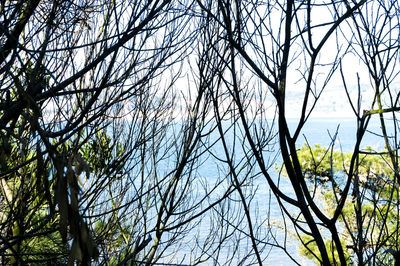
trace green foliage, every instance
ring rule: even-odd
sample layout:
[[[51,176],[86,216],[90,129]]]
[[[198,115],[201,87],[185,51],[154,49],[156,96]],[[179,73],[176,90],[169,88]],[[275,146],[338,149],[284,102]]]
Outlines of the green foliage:
[[[64,258],[67,251],[68,245],[62,242],[60,234],[58,230],[58,219],[56,215],[52,217],[50,209],[51,201],[49,201],[49,174],[50,164],[44,161],[41,153],[27,146],[23,147],[17,147],[17,142],[14,137],[3,134],[1,139],[2,145],[2,155],[1,166],[2,170],[18,167],[25,160],[32,160],[31,163],[20,166],[19,170],[11,173],[5,177],[1,178],[2,185],[1,212],[2,224],[6,226],[4,237],[12,239],[22,237],[22,240],[17,242],[13,247],[22,260],[33,265],[39,265],[44,261],[50,261],[54,265],[62,265],[66,263]],[[16,262],[13,251],[7,250],[9,257],[8,263],[12,264]]]
[[[342,153],[341,151],[329,149],[318,144],[311,148],[307,144],[303,144],[303,146],[296,152],[305,175],[319,177],[328,177],[338,173],[348,173],[352,155],[352,153]],[[376,179],[380,177],[389,177],[393,174],[390,165],[388,164],[389,160],[389,156],[386,154],[380,155],[366,154],[362,154],[359,159],[359,163],[357,165],[357,169],[361,184],[366,186],[369,181],[371,185],[375,181],[371,179]],[[372,152],[372,147],[367,147],[365,152]]]
[[[28,262],[32,265],[42,265],[43,261],[49,261],[53,265],[65,265],[67,262],[66,254],[68,254],[68,245],[62,242],[62,239],[60,233],[57,229],[58,229],[58,219],[56,219],[46,224],[46,226],[39,232],[49,232],[44,235],[39,235],[35,237],[29,238],[22,242],[21,248],[22,254],[30,254],[22,257],[25,260],[23,261]],[[42,215],[39,211],[33,218],[37,221],[34,222],[40,223],[44,219],[45,219],[47,215],[44,210]]]
[[[25,164],[16,171],[12,172],[6,179],[1,179],[2,187],[0,202],[2,224],[8,224],[7,233],[4,237],[12,239],[22,236],[23,240],[13,246],[14,251],[7,250],[9,260],[3,261],[11,264],[17,263],[14,252],[18,252],[18,256],[26,263],[34,265],[40,265],[44,262],[51,262],[51,265],[63,265],[67,263],[70,250],[68,242],[63,241],[60,229],[60,220],[61,206],[54,208],[55,204],[56,176],[54,166],[49,158],[44,156],[39,145],[34,149],[28,146],[24,147],[17,146],[17,142],[13,137],[2,134],[0,138],[1,171],[17,167],[22,161],[31,161]],[[85,141],[78,152],[74,152],[74,143],[70,141],[63,142],[57,149],[60,154],[66,154],[64,165],[69,160],[73,166],[75,179],[79,179],[80,172],[92,172],[96,174],[110,166],[112,161],[122,155],[123,149],[120,143],[113,145],[109,136],[103,131],[99,131]],[[113,236],[102,239],[115,249],[120,248],[124,243],[120,230],[111,229]],[[78,201],[79,185],[69,182],[70,192],[62,192],[70,194],[71,200]],[[74,205],[71,201],[72,209],[78,210],[78,202]],[[83,132],[76,137],[82,137]],[[70,179],[67,172],[66,179]],[[79,219],[75,215],[72,219]],[[99,233],[98,227],[95,232]],[[68,231],[72,231],[72,227]]]
[[[299,246],[300,254],[310,259],[315,259],[315,257],[321,258],[320,253],[316,244],[312,237],[308,235],[302,235],[300,240],[304,243],[303,244]],[[337,263],[339,260],[339,256],[337,250],[333,241],[329,239],[323,239],[326,244],[328,254],[331,265],[334,265],[336,261]],[[350,253],[346,251],[345,255],[346,261],[350,262]],[[343,240],[342,242],[341,240],[342,246],[345,244]]]
[[[105,169],[112,166],[113,159],[118,158],[123,154],[124,150],[122,143],[111,143],[111,137],[104,132],[104,130],[98,130],[92,138],[81,147],[80,153],[86,162],[90,165],[91,169],[94,173],[99,173]]]
[[[388,154],[383,152],[375,153],[369,146],[364,153],[360,154],[355,164],[356,168],[352,177],[352,185],[350,189],[350,195],[347,199],[339,219],[341,231],[341,242],[345,252],[346,258],[356,260],[355,254],[356,237],[361,227],[366,243],[363,249],[364,253],[378,244],[382,246],[376,256],[380,262],[391,261],[391,255],[386,251],[394,247],[398,247],[400,243],[397,236],[399,216],[398,211],[398,187],[394,180],[394,175]],[[328,216],[332,217],[342,194],[345,182],[348,178],[349,169],[353,154],[330,149],[317,145],[310,147],[305,144],[296,152],[310,190],[315,192],[316,200]],[[300,235],[303,244],[300,248],[303,255],[310,258],[320,257],[318,249],[312,237],[308,235]],[[332,263],[334,258],[338,258],[337,253],[330,238],[324,240]],[[356,211],[362,218],[362,223],[357,222]]]

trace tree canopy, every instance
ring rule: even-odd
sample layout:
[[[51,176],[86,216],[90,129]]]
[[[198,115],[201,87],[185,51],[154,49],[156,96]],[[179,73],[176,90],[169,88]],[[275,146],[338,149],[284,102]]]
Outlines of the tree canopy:
[[[297,265],[300,259],[289,246],[291,241],[298,241],[301,255],[322,265],[369,264],[396,265],[400,262],[398,132],[399,92],[400,6],[398,0],[308,1],[198,0],[190,1],[112,0],[38,0],[16,1],[0,1],[0,259],[2,264],[22,265],[107,264],[115,265],[200,264],[248,265],[268,263],[269,255],[278,250]],[[328,135],[328,143],[309,143],[305,129],[317,115],[325,120],[345,116],[354,122],[350,148],[344,151],[338,144],[340,129],[327,133],[322,127],[320,135]],[[369,134],[385,143],[382,147],[366,146],[364,141]]]

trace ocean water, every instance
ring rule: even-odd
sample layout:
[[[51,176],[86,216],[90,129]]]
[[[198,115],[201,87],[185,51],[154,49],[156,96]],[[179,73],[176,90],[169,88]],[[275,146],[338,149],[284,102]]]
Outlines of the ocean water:
[[[266,245],[261,257],[265,258],[264,265],[296,265],[295,261],[301,265],[312,265],[313,263],[305,258],[300,256],[298,250],[298,241],[291,234],[292,227],[289,219],[283,219],[283,213],[275,197],[271,193],[265,178],[256,172],[259,170],[255,167],[254,171],[258,177],[254,179],[253,186],[253,199],[250,207],[253,219],[258,221],[259,225],[265,227],[266,235],[266,241],[272,245]],[[354,148],[357,133],[356,120],[349,118],[331,118],[325,119],[320,118],[307,121],[296,144],[300,148],[306,141],[312,146],[317,144],[328,147],[333,141],[334,145],[334,149],[339,149],[345,152],[351,152]],[[223,168],[217,168],[218,164],[211,155],[206,158],[201,160],[202,164],[197,168],[197,175],[202,182],[206,182],[212,187],[219,179],[224,170]],[[377,134],[381,131],[379,121],[376,119],[370,121],[369,130],[365,135],[361,144],[361,149],[370,146],[378,151],[384,149],[384,140]],[[279,176],[278,171],[271,167],[269,171],[270,175],[279,183],[279,187],[289,196],[295,196],[288,179]],[[281,165],[282,162],[279,156],[275,155],[280,153],[276,144],[275,147],[271,147],[271,151],[265,153],[265,160],[269,161],[271,165]],[[221,250],[221,255],[217,263],[213,261],[207,261],[200,265],[224,265],[225,259],[223,258],[229,257],[232,251],[228,245]],[[200,242],[206,240],[201,238],[202,235],[206,236],[212,225],[208,221],[210,217],[204,217],[198,228]],[[233,134],[230,130],[225,136],[231,150],[233,145],[240,146],[240,142],[233,142]],[[183,246],[174,257],[181,259],[187,256],[191,251]],[[211,151],[216,157],[223,156],[223,150],[220,144],[216,144]],[[288,124],[292,134],[297,126],[297,119],[289,119]],[[240,158],[244,156],[243,151],[239,148],[235,149],[235,157]],[[244,252],[251,248],[251,244],[246,243],[238,249]],[[393,127],[388,119],[388,132],[393,133]],[[298,210],[292,207],[288,207],[289,212],[298,214]],[[182,263],[189,263],[190,260],[183,259]],[[284,249],[274,246],[276,245],[284,245]],[[211,141],[219,136],[210,136]],[[283,230],[285,223],[289,230]],[[219,192],[217,190],[214,196],[217,197]],[[245,223],[242,230],[246,230]],[[242,264],[249,265],[246,261]],[[241,261],[233,261],[237,264]],[[201,181],[197,185],[201,186]],[[336,135],[334,140],[331,138]],[[221,188],[220,193],[224,190]]]
[[[299,140],[297,144],[304,143],[306,139],[311,145],[316,144],[320,144],[327,147],[332,141],[331,137],[337,132],[337,135],[334,148],[339,149],[345,152],[351,152],[354,148],[357,130],[357,123],[355,119],[349,118],[329,118],[327,119],[318,118],[307,121],[302,132],[302,136]],[[368,146],[378,150],[384,148],[384,139],[378,134],[381,134],[381,128],[380,123],[377,117],[373,117],[368,124],[368,129],[363,138],[361,144],[361,148],[364,148]],[[385,119],[387,129],[390,134],[393,134],[393,122],[389,119]],[[289,119],[289,126],[293,132],[296,125],[296,119]]]

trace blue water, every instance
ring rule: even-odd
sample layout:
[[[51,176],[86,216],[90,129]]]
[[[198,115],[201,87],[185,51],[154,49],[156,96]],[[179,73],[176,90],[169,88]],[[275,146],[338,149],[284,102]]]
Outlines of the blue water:
[[[289,258],[288,254],[301,265],[312,265],[312,262],[298,255],[298,243],[293,236],[285,233],[282,212],[276,199],[271,193],[265,179],[259,172],[257,166],[253,170],[255,179],[250,188],[253,199],[250,208],[253,220],[257,222],[266,238],[263,240],[273,245],[266,245],[262,253],[265,265],[297,265]],[[335,149],[339,149],[345,152],[351,152],[354,148],[356,137],[356,120],[348,118],[331,118],[327,119],[314,119],[307,121],[296,144],[300,148],[306,140],[312,146],[317,144],[328,147],[333,141]],[[207,185],[211,187],[223,179],[224,171],[229,171],[225,168],[221,167],[221,163],[215,160],[211,155],[200,159],[201,163],[196,172],[197,179],[193,179],[197,187]],[[278,167],[281,163],[279,156],[279,146],[270,145],[264,154],[265,159],[271,166],[269,173],[279,184],[280,188],[289,196],[294,196],[289,182],[283,177],[279,177],[278,172],[273,169],[274,162]],[[362,149],[369,146],[377,150],[382,150],[384,146],[383,138],[376,135],[380,130],[380,125],[377,120],[372,120],[368,127],[371,132],[366,133],[361,144]],[[235,149],[234,157],[240,160],[244,155],[239,136],[234,149],[233,132],[231,131],[225,134],[230,150]],[[210,217],[203,217],[198,230],[200,236],[206,236],[211,226]],[[228,244],[222,250],[218,262],[223,265],[226,257],[230,256],[232,252]],[[221,144],[216,144],[210,151],[213,155],[223,157],[223,150]],[[288,120],[290,130],[293,133],[297,124],[297,118]],[[244,241],[239,251],[244,252],[251,249],[251,243]],[[178,251],[177,257],[181,258],[190,253],[190,250],[183,248]],[[224,191],[224,184],[215,191],[212,197],[216,197]],[[286,218],[287,233],[293,231],[290,220]],[[274,247],[274,245],[281,245],[285,243],[286,254],[282,248]],[[213,265],[214,261],[208,261],[202,265]],[[218,134],[210,136],[210,141],[217,138]],[[289,207],[291,214],[299,211]],[[393,126],[388,126],[388,131],[393,133]],[[241,229],[248,230],[245,221]],[[337,133],[334,142],[331,138]],[[200,237],[200,241],[206,241],[206,239]],[[237,130],[236,136],[242,134]],[[235,208],[241,208],[239,203]],[[228,122],[225,127],[229,127]]]
[[[305,142],[305,137],[309,142],[311,144],[321,144],[324,146],[328,146],[332,141],[331,137],[338,133],[335,143],[335,149],[340,149],[344,152],[351,152],[354,148],[357,130],[356,128],[357,124],[356,120],[351,118],[335,118],[323,119],[320,118],[307,121],[304,127],[300,138],[297,144],[300,145]],[[366,132],[361,143],[361,149],[370,146],[376,149],[384,149],[384,142],[383,138],[372,133],[381,133],[380,124],[377,118],[373,117],[368,124],[368,130],[371,132]],[[297,119],[289,119],[289,126],[293,133],[294,128],[297,124]],[[393,133],[393,123],[388,119],[386,119],[386,124],[389,132]]]

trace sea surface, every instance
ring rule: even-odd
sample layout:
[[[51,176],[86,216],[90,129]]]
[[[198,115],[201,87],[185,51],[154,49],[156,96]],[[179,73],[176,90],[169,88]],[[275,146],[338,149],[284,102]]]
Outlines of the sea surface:
[[[313,262],[299,255],[298,248],[298,243],[290,233],[286,234],[282,229],[284,225],[282,217],[282,212],[276,199],[271,193],[269,188],[265,179],[261,176],[255,180],[255,187],[257,187],[251,208],[257,208],[257,217],[269,222],[271,230],[268,240],[274,244],[274,237],[277,243],[281,244],[286,242],[285,251],[278,247],[271,246],[267,246],[262,255],[265,257],[264,265],[297,265],[289,258],[288,254],[301,265],[313,265]],[[320,144],[326,147],[334,143],[334,150],[339,149],[345,152],[351,152],[354,148],[357,131],[357,123],[355,119],[347,118],[316,118],[307,121],[296,144],[300,148],[306,142],[310,145]],[[369,122],[369,132],[366,133],[361,144],[361,149],[369,146],[378,151],[384,149],[384,139],[379,135],[380,129],[380,122],[376,119]],[[289,182],[286,178],[279,178],[278,171],[270,169],[271,176],[277,181],[279,180],[279,185],[282,191],[285,191],[287,195],[292,196],[294,195]],[[199,175],[206,176],[212,180],[213,172],[216,169],[212,166],[212,162],[209,157],[205,162],[205,166],[199,168]],[[293,118],[288,120],[289,128],[293,134],[298,120]],[[274,152],[267,153],[275,159],[270,161],[279,166],[283,163],[278,155],[276,158]],[[392,123],[388,119],[388,130],[391,134],[394,132]],[[177,256],[184,256],[186,252],[184,248],[178,252]],[[207,224],[203,224],[200,230],[207,231]],[[213,265],[214,263],[210,261],[200,265]],[[286,219],[287,227],[291,228],[290,221]],[[289,207],[289,211],[296,213],[297,210]],[[279,149],[275,149],[275,153],[279,153]],[[229,253],[229,248],[223,251]],[[223,258],[219,263],[224,264]],[[242,155],[239,151],[238,158]],[[243,249],[249,249],[246,245]],[[229,134],[226,135],[229,141]]]

